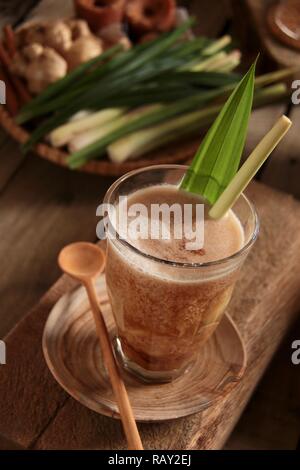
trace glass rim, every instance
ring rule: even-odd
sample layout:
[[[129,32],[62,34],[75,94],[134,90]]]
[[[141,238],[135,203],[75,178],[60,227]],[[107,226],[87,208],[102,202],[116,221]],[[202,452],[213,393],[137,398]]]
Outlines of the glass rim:
[[[243,192],[239,197],[243,199],[249,207],[254,219],[254,229],[246,244],[241,248],[230,256],[216,260],[201,263],[179,262],[156,257],[140,250],[126,240],[121,238],[115,227],[114,228],[118,242],[133,251],[137,254],[149,260],[174,267],[195,269],[198,268],[204,268],[220,266],[238,258],[249,250],[254,243],[258,236],[259,230],[259,219],[254,205]],[[104,197],[104,203],[110,204],[110,199],[113,194],[121,185],[125,181],[136,175],[152,170],[158,170],[162,169],[171,170],[186,170],[190,167],[188,165],[174,164],[159,164],[145,167],[130,171],[118,178],[108,189]]]

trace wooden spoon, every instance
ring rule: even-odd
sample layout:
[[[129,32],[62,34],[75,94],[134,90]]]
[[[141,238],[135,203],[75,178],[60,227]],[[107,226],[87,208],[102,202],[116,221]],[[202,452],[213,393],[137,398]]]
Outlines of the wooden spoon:
[[[143,450],[142,444],[130,403],[129,398],[116,361],[106,326],[99,305],[94,285],[94,279],[104,270],[105,262],[105,254],[98,246],[91,243],[83,242],[78,242],[65,246],[58,255],[58,262],[61,269],[72,277],[81,282],[86,289],[93,314],[97,333],[99,339],[104,362],[108,372],[115,397],[118,404],[120,415],[127,441],[129,450]]]

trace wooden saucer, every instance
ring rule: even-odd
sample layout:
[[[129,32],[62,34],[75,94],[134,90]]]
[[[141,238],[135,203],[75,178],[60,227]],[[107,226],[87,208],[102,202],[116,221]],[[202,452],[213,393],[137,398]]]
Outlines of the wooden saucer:
[[[170,383],[153,385],[142,383],[126,372],[122,372],[127,388],[136,420],[149,422],[162,421],[186,416],[205,409],[210,406],[234,388],[243,375],[246,365],[246,353],[241,337],[235,325],[228,315],[225,315],[215,333],[202,348],[197,361],[188,372]],[[80,287],[70,293],[65,294],[56,304],[52,310],[46,323],[43,336],[43,350],[48,367],[57,381],[70,395],[89,408],[104,415],[119,418],[118,409],[103,364],[100,349],[94,327],[92,316],[84,289]],[[106,323],[113,338],[115,332],[115,327],[105,288],[105,279],[102,275],[97,282],[97,290]]]

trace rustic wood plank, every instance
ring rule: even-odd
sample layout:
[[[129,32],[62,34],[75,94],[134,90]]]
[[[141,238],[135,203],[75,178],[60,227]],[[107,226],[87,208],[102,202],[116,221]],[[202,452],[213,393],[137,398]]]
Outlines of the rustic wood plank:
[[[1,235],[0,254],[2,261],[2,269],[5,274],[2,278],[0,285],[0,291],[2,299],[0,318],[0,336],[6,333],[41,296],[59,276],[56,258],[59,249],[65,244],[72,241],[82,239],[93,241],[96,239],[96,207],[101,201],[106,190],[111,183],[112,179],[77,173],[56,166],[35,156],[31,155],[24,162],[22,170],[14,174],[4,192],[0,197],[0,227]]]
[[[296,64],[300,64],[300,52],[294,50],[286,46],[280,42],[270,33],[266,23],[266,14],[267,8],[275,1],[271,0],[246,0],[245,5],[248,7],[249,17],[253,22],[255,28],[259,36],[260,41],[263,48],[276,63],[282,66],[295,66]]]
[[[249,365],[247,375],[235,393],[219,406],[215,406],[203,413],[201,422],[201,415],[192,417],[172,424],[158,425],[151,426],[147,425],[140,426],[145,446],[156,449],[159,442],[159,448],[192,448],[196,447],[205,448],[219,448],[224,442],[230,429],[228,426],[229,422],[233,426],[235,422],[234,417],[241,412],[241,407],[245,397],[249,397],[256,381],[254,377],[258,372],[262,372],[274,349],[277,338],[269,338],[270,327],[265,317],[261,317],[258,312],[266,314],[267,305],[254,306],[255,302],[252,297],[254,289],[256,293],[255,298],[265,303],[266,285],[261,285],[260,274],[256,275],[257,270],[265,277],[264,270],[270,268],[270,251],[263,261],[261,259],[259,268],[253,252],[252,263],[248,263],[239,287],[243,291],[236,294],[231,310],[233,317],[241,323],[241,298],[247,307],[247,319],[242,330],[243,336],[249,347],[253,340],[254,332],[261,327],[261,340],[259,345],[255,342],[256,348],[260,349],[262,355],[259,359],[259,365],[257,356],[258,350],[253,354],[248,347]],[[53,448],[62,446],[74,448],[72,439],[64,443],[58,431],[67,417],[72,420],[72,434],[90,436],[95,418],[84,421],[84,432],[80,432],[80,426],[76,425],[79,414],[73,412],[78,405],[68,401],[63,409],[56,417],[52,425],[41,438],[36,447],[46,448],[50,444]],[[106,433],[106,424],[98,420],[96,433],[102,448],[112,448],[111,430]],[[280,313],[276,319],[281,325],[277,324],[277,329],[275,334],[281,336],[286,320],[282,321]],[[290,307],[295,308],[295,304],[299,305],[299,295],[289,297]],[[269,298],[266,303],[274,308],[274,292],[269,289]],[[270,193],[262,191],[259,202],[262,203],[264,197],[271,197]],[[298,281],[296,277],[291,289],[295,291]],[[90,444],[84,437],[83,448]],[[271,321],[274,313],[269,311],[269,321]],[[116,445],[124,446],[124,441],[118,441]],[[226,426],[218,426],[220,422],[228,424]],[[200,428],[201,434],[194,432]],[[266,214],[262,207],[262,216]],[[268,229],[272,222],[268,220]],[[252,275],[248,270],[252,267]],[[186,434],[183,439],[183,430]],[[76,447],[80,445],[77,440]],[[251,356],[256,358],[251,361]],[[164,433],[162,439],[160,433]],[[186,432],[187,428],[191,432]],[[271,243],[276,240],[270,240]]]
[[[293,125],[281,145],[275,150],[263,175],[263,181],[271,186],[288,192],[294,195],[295,197],[300,198],[300,154],[299,150],[300,146],[300,136],[299,132],[300,124],[300,106],[294,106],[289,116],[293,123]]]
[[[248,261],[236,289],[230,309],[230,313],[238,323],[248,351],[248,367],[245,377],[232,395],[204,413],[168,423],[140,426],[146,448],[218,448],[223,445],[287,329],[294,318],[300,303],[299,283],[300,263],[300,205],[290,197],[273,191],[259,184],[253,184],[250,192],[257,205],[262,221],[261,236]],[[36,448],[123,448],[125,444],[119,423],[96,414],[84,408],[72,399],[66,399],[65,393],[57,386],[47,370],[41,355],[41,337],[43,326],[51,306],[63,291],[65,280],[60,280],[61,284],[50,291],[41,303],[7,338],[8,356],[11,366],[4,369],[1,375],[0,400],[0,433],[20,445]],[[32,398],[32,390],[35,391],[33,405],[27,406]],[[31,386],[24,388],[26,380]],[[18,420],[12,420],[11,416],[18,416]],[[287,233],[290,242],[286,246]]]
[[[40,340],[34,341],[35,337],[40,337],[45,319],[53,303],[64,292],[65,288],[73,286],[74,282],[67,278],[61,278],[52,288],[45,298],[37,305],[30,315],[19,323],[16,329],[11,332],[6,339],[7,355],[7,364],[1,368],[0,381],[3,401],[0,401],[0,413],[2,417],[1,422],[6,422],[6,426],[1,426],[0,434],[16,444],[26,447],[31,443],[30,437],[38,435],[49,423],[52,417],[68,397],[52,379],[43,365],[44,360],[42,356],[42,352]],[[22,408],[26,408],[26,413],[22,413]],[[51,397],[49,404],[46,397]],[[3,383],[7,384],[4,391]],[[37,393],[37,389],[42,394]],[[10,418],[15,415],[15,419]],[[9,429],[7,426],[10,421]]]
[[[300,338],[300,322],[298,321],[291,331],[273,360],[258,388],[253,396],[242,417],[226,444],[226,449],[266,449],[270,450],[274,449],[295,450],[300,437],[300,407],[299,403],[300,389],[300,376],[296,366],[292,364],[291,359],[292,350],[291,345],[294,340]]]
[[[26,157],[21,153],[20,149],[18,144],[6,135],[1,131],[0,144],[0,194],[4,191],[7,184],[22,163]]]
[[[25,450],[22,447],[7,439],[0,435],[0,451],[3,450]]]

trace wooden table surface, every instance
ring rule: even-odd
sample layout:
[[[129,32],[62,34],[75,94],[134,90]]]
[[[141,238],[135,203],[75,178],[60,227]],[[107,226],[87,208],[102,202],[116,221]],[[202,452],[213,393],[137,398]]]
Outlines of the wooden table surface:
[[[96,208],[113,179],[72,172],[53,165],[33,155],[22,157],[17,144],[1,131],[0,138],[0,254],[2,262],[2,274],[0,278],[1,307],[0,314],[0,338],[4,337],[49,288],[60,275],[56,262],[57,253],[65,244],[75,240],[95,240]],[[226,448],[297,448],[300,435],[300,402],[296,399],[300,391],[299,375],[289,361],[291,339],[300,338],[300,325],[296,323],[291,334],[274,360],[238,424],[226,444]],[[300,197],[300,137],[299,133],[300,119],[300,107],[291,107],[288,103],[265,107],[253,112],[246,149],[247,154],[259,139],[282,112],[287,113],[295,124],[284,142],[274,153],[271,159],[263,169],[260,179],[269,185]],[[0,26],[8,20],[14,24],[30,14],[34,1],[13,2],[0,2]],[[206,3],[209,32],[214,35],[223,31],[228,18],[212,13],[221,10],[215,6],[221,2],[210,1],[210,9]],[[2,448],[19,445],[7,442],[7,437],[3,437]],[[278,394],[278,382],[284,380]],[[229,11],[228,2],[224,0],[224,4]],[[208,32],[203,25],[202,33]],[[54,3],[48,0],[44,3]]]

